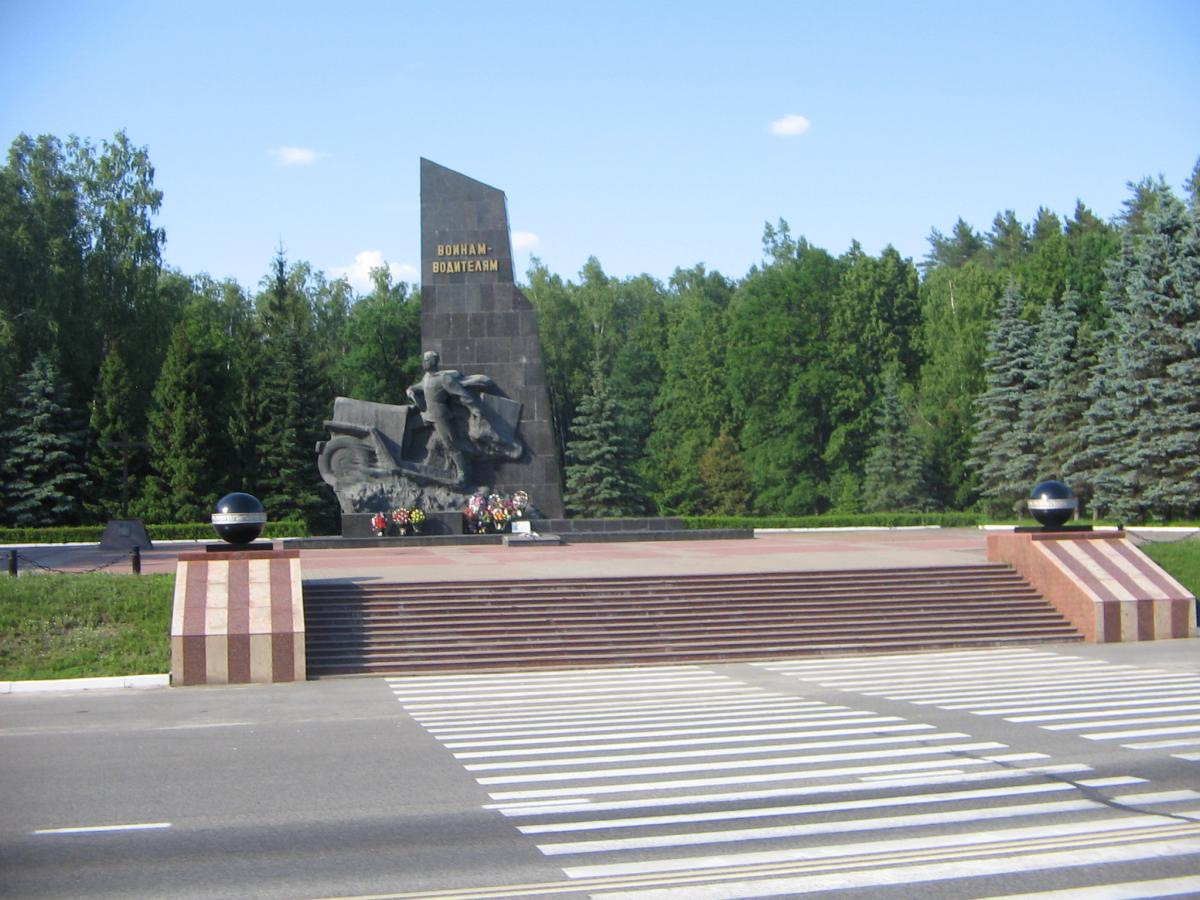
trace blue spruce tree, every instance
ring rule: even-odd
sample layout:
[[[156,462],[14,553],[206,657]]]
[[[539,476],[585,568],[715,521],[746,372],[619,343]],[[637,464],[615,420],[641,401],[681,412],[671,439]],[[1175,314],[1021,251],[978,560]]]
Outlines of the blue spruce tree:
[[[78,523],[87,480],[83,465],[84,433],[68,400],[57,368],[45,354],[39,354],[18,381],[15,405],[8,413],[0,442],[7,450],[0,472],[6,523],[15,526],[52,526]]]
[[[572,438],[567,447],[568,463],[566,470],[566,505],[575,514],[591,517],[618,517],[641,513],[644,505],[633,474],[623,430],[620,426],[615,405],[602,377],[598,373],[593,376],[592,390],[582,399],[571,428]]]
[[[1037,481],[1038,453],[1036,437],[1033,433],[1034,393],[1041,387],[1034,355],[1035,331],[1023,317],[1024,298],[1016,286],[1011,283],[1006,290],[992,324],[985,363],[986,387],[976,402],[976,435],[970,464],[978,471],[982,495],[993,500],[998,508],[1018,509],[1021,501]]]

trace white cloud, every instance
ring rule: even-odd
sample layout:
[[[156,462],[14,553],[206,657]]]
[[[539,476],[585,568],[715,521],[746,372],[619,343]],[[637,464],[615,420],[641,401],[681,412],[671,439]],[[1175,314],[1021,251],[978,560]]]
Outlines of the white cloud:
[[[796,114],[788,114],[779,119],[772,121],[769,126],[771,133],[780,136],[790,137],[802,135],[810,129],[811,123],[806,117]]]
[[[532,232],[520,231],[516,231],[511,234],[512,243],[514,251],[526,251],[536,249],[541,245],[540,237]]]
[[[327,158],[330,154],[309,148],[281,146],[268,151],[277,161],[281,166],[311,166],[321,159]]]
[[[357,292],[368,292],[372,287],[370,272],[374,268],[387,267],[394,283],[401,281],[412,283],[419,281],[419,271],[416,266],[409,264],[392,264],[384,260],[381,250],[365,250],[356,254],[353,262],[350,266],[332,268],[331,273],[334,278],[345,277]]]

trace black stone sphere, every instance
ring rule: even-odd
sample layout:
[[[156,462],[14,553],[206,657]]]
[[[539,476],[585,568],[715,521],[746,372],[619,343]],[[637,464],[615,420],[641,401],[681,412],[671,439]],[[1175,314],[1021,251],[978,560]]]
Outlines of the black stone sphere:
[[[260,535],[267,520],[263,505],[255,496],[241,492],[235,492],[226,495],[218,500],[211,517],[213,526],[221,538],[229,543],[237,545],[250,543]]]
[[[1027,502],[1028,508],[1035,519],[1045,528],[1061,528],[1073,517],[1077,509],[1077,499],[1070,487],[1062,481],[1048,480],[1035,485]]]

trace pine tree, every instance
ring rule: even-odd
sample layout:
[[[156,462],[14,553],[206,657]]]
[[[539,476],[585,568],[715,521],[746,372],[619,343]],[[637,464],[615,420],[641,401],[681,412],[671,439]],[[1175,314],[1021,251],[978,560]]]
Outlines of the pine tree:
[[[89,513],[99,520],[128,517],[130,504],[137,492],[137,486],[144,477],[144,461],[143,442],[137,439],[133,423],[134,390],[123,355],[114,348],[107,355],[102,366],[90,423],[92,450],[89,459],[89,472],[93,488],[85,504]]]
[[[1077,344],[1080,322],[1079,318],[1080,298],[1077,292],[1068,289],[1058,303],[1048,305],[1043,309],[1034,344],[1034,364],[1038,372],[1037,381],[1041,388],[1032,394],[1032,426],[1039,463],[1037,467],[1039,479],[1049,477],[1068,479],[1067,463],[1078,451],[1078,426],[1087,405],[1083,397],[1086,387],[1088,372],[1080,359]]]
[[[921,266],[928,271],[939,267],[960,268],[986,253],[987,247],[983,239],[960,217],[954,227],[952,234],[948,237],[944,235],[936,228],[932,230],[928,240],[932,248]]]
[[[230,428],[243,461],[240,488],[258,496],[272,519],[303,519],[310,527],[320,522],[323,528],[335,524],[321,517],[331,515],[336,507],[325,499],[328,489],[320,478],[314,459],[314,446],[322,436],[322,427],[331,393],[317,369],[312,295],[321,291],[320,278],[314,289],[310,282],[310,272],[305,264],[288,267],[281,248],[272,263],[273,274],[255,300],[259,312],[256,329],[249,339],[251,364],[241,366],[242,388]]]
[[[751,511],[752,485],[735,438],[723,427],[717,438],[701,456],[698,462],[698,472],[708,503],[704,513],[711,515],[746,515]]]
[[[647,442],[647,473],[657,507],[662,514],[702,514],[709,510],[698,469],[698,460],[715,439],[731,413],[724,367],[727,331],[726,312],[733,286],[718,273],[707,273],[702,265],[689,270],[677,270],[670,281],[677,294],[665,351],[664,374],[653,402],[653,430]]]
[[[1037,481],[1037,458],[1035,437],[1032,433],[1032,404],[1029,393],[1039,388],[1033,356],[1034,331],[1023,318],[1024,298],[1014,284],[1006,291],[993,323],[988,345],[989,353],[985,365],[987,387],[976,401],[977,426],[971,462],[979,473],[983,496],[994,499],[1002,507],[1018,508],[1019,502]]]
[[[733,425],[744,451],[743,457],[755,488],[754,507],[779,514],[799,515],[820,513],[829,507],[829,468],[825,456],[831,425],[830,403],[837,384],[831,358],[836,350],[827,338],[843,266],[827,253],[774,231],[766,236],[764,250],[773,263],[750,273],[730,299],[725,365]]]
[[[1200,159],[1198,159],[1185,185],[1187,193],[1187,199],[1194,216],[1200,211]]]
[[[1110,314],[1105,353],[1097,366],[1088,391],[1089,406],[1081,436],[1083,447],[1076,462],[1093,483],[1098,511],[1128,520],[1194,515],[1200,508],[1200,245],[1196,208],[1188,209],[1162,184],[1152,190],[1143,185],[1137,201],[1143,216],[1127,225],[1120,257],[1110,269],[1105,301]]]
[[[1024,225],[1017,219],[1014,211],[1010,209],[995,215],[992,229],[984,238],[987,243],[988,256],[990,265],[999,268],[1016,266],[1023,262],[1030,249],[1030,234]]]
[[[239,490],[255,494],[263,474],[262,451],[260,444],[259,425],[267,407],[263,400],[263,383],[267,367],[260,335],[254,323],[247,322],[240,331],[241,350],[235,363],[233,378],[236,393],[231,402],[228,429],[231,444],[235,483]]]
[[[569,462],[566,468],[566,506],[576,514],[589,517],[616,517],[639,514],[645,508],[633,476],[626,444],[618,424],[617,411],[602,377],[595,373],[591,391],[584,396],[572,425],[573,438],[567,448]]]
[[[206,359],[195,348],[184,322],[176,327],[155,391],[149,422],[148,439],[151,475],[147,479],[137,509],[140,516],[154,522],[201,522],[210,514],[212,502],[223,494],[222,485],[216,474],[217,461],[211,452],[212,424],[206,414],[214,400],[204,392]]]
[[[313,403],[323,396],[316,386],[311,359],[302,336],[293,330],[266,341],[262,355],[265,365],[258,401],[259,417],[257,422],[259,473],[258,481],[248,488],[259,496],[270,516],[277,519],[299,518],[311,524],[315,522],[325,504],[319,494],[320,479],[315,464],[313,449],[318,439],[322,416]]]
[[[1090,371],[1083,397],[1086,405],[1078,432],[1076,453],[1066,462],[1072,484],[1081,496],[1091,495],[1094,515],[1102,516],[1138,517],[1141,513],[1134,501],[1137,492],[1134,474],[1129,462],[1132,444],[1136,439],[1134,424],[1138,402],[1127,295],[1125,287],[1133,267],[1134,235],[1128,227],[1122,237],[1121,251],[1107,266],[1105,287],[1101,300],[1107,319],[1095,337],[1102,349]]]
[[[13,526],[51,526],[77,523],[80,517],[81,501],[88,482],[83,468],[84,436],[67,396],[57,369],[46,354],[39,354],[18,381],[15,405],[8,413],[0,442],[8,449],[0,472],[6,521]]]
[[[1190,212],[1173,194],[1164,190],[1155,209],[1146,217],[1147,230],[1136,251],[1127,288],[1130,329],[1136,355],[1139,392],[1144,401],[1137,408],[1135,422],[1137,439],[1132,443],[1130,459],[1146,511],[1156,517],[1189,516],[1200,510],[1200,236],[1195,208]]]
[[[911,427],[912,417],[902,397],[900,379],[894,366],[885,373],[876,418],[876,424],[866,461],[862,493],[862,509],[867,512],[918,511],[928,506],[928,495],[924,483],[921,441]]]

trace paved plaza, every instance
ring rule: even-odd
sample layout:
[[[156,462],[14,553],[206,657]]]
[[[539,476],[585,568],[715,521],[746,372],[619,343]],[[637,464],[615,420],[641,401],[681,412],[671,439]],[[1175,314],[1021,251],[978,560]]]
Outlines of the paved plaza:
[[[406,545],[403,538],[381,547],[331,550],[302,549],[301,557],[305,579],[395,580],[417,582],[503,579],[508,580],[583,577],[742,573],[835,570],[978,564],[986,561],[986,531],[972,528],[954,529],[909,529],[759,533],[754,539],[728,540],[648,541],[510,546],[496,544],[424,546]],[[23,572],[41,566],[67,571],[82,571],[105,566],[114,573],[130,572],[129,553],[101,550],[95,545],[17,547]],[[142,573],[174,573],[177,553],[198,547],[196,542],[160,543],[140,554]]]

